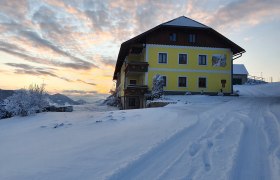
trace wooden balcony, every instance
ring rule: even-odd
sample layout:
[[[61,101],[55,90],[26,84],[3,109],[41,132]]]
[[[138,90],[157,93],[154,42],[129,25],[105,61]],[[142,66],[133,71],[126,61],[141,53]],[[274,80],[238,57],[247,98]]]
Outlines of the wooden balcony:
[[[125,96],[134,95],[141,95],[141,96],[145,94],[148,90],[148,86],[144,85],[128,85],[124,90],[124,92]]]
[[[148,68],[149,64],[146,62],[131,62],[127,63],[127,64],[125,68],[125,72],[126,74],[131,73],[131,74],[134,73],[139,73],[148,72]]]

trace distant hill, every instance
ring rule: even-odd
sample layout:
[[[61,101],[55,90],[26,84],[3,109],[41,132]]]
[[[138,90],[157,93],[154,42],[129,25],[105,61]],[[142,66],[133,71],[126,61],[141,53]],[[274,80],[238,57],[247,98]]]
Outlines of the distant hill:
[[[12,95],[13,95],[14,91],[15,90],[4,90],[0,89],[0,102],[5,101],[3,100]]]
[[[56,93],[58,94],[51,95],[47,95],[51,102],[59,105],[66,105],[64,104],[73,105],[77,105],[86,104],[87,102],[83,100],[81,100],[75,101],[68,97],[62,94]],[[15,91],[13,90],[1,90],[0,88],[0,102],[1,102],[5,101],[3,100],[9,97],[10,96],[12,96]]]
[[[81,106],[82,104],[86,104],[88,103],[84,100],[80,100],[82,99],[75,101],[78,102]]]
[[[52,95],[48,95],[49,99],[54,103],[58,104],[59,105],[63,105],[67,104],[72,105],[80,105],[80,103],[76,101],[75,101],[68,97],[62,94],[57,93],[57,94]]]

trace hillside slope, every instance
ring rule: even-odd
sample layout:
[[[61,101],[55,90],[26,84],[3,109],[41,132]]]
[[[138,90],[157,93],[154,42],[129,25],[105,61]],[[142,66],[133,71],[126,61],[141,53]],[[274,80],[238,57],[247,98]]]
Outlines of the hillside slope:
[[[257,86],[235,87],[240,89],[241,97],[202,96],[198,95],[188,96],[173,96],[168,98],[177,99],[177,103],[160,108],[120,111],[94,112],[89,107],[70,113],[45,113],[23,118],[18,117],[0,121],[0,179],[149,179],[222,179],[242,180],[255,179],[280,179],[280,84],[276,84],[270,86],[264,85]],[[270,94],[263,94],[265,88],[270,89]]]

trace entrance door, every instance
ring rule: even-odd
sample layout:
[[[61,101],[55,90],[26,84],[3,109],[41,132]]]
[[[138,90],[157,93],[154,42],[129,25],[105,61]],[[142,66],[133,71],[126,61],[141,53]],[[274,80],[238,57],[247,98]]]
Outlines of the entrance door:
[[[127,98],[128,102],[127,101],[128,109],[133,109],[140,108],[140,101],[139,97],[135,96],[131,97],[129,97]]]

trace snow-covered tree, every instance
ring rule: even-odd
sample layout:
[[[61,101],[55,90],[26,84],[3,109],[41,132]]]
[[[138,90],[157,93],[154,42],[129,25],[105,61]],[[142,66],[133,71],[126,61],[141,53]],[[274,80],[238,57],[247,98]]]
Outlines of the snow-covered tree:
[[[117,97],[114,95],[110,95],[109,98],[108,96],[104,102],[105,104],[109,106],[113,106],[117,107],[119,105],[119,101]]]
[[[158,98],[162,96],[163,94],[163,90],[164,80],[162,76],[158,74],[154,76],[153,79],[152,93],[152,97],[154,98]]]
[[[107,100],[104,101],[104,105],[105,104],[109,106],[116,106],[114,107],[120,106],[120,102],[117,96],[117,94],[115,90],[111,89],[110,92],[111,95],[105,99]]]
[[[23,89],[16,91],[13,95],[4,100],[5,109],[9,112],[14,116],[15,115],[28,116],[26,115],[32,114],[33,109],[31,109],[31,99],[29,95],[27,90]]]
[[[38,112],[42,112],[43,109],[48,106],[48,102],[46,98],[46,95],[45,90],[43,85],[40,86],[36,85],[30,85],[29,90],[23,89],[16,91],[13,95],[4,100],[5,109],[14,116],[15,115],[27,116],[34,113]]]

